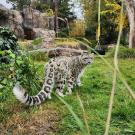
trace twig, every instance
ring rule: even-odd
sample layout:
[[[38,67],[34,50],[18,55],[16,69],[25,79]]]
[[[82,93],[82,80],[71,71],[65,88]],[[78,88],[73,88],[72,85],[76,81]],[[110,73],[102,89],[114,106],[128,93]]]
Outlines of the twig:
[[[113,81],[111,94],[110,99],[108,113],[106,124],[105,128],[105,132],[104,135],[108,135],[109,134],[109,130],[111,119],[112,110],[113,106],[114,98],[116,86],[117,75],[117,71],[119,71],[118,62],[118,54],[120,42],[122,32],[123,26],[122,18],[123,8],[123,0],[122,2],[121,13],[119,27],[119,33],[116,47],[115,51],[114,62],[114,67],[115,65],[114,70]]]
[[[77,97],[79,101],[81,109],[82,109],[84,122],[87,130],[88,135],[90,135],[90,131],[89,126],[87,122],[85,110],[81,99],[77,91]]]

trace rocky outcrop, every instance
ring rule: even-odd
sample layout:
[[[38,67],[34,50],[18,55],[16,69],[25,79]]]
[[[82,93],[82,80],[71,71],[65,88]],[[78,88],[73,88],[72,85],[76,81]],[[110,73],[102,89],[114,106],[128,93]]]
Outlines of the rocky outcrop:
[[[1,12],[5,13],[8,9],[1,4],[0,5],[0,13],[3,13]]]
[[[54,17],[48,17],[47,14],[43,13],[40,12],[40,11],[33,9],[31,8],[33,7],[25,6],[24,7],[24,8],[22,12],[21,12],[14,10],[10,10],[1,5],[0,6],[0,26],[6,26],[10,27],[12,31],[14,31],[16,35],[20,38],[33,39],[41,36],[44,37],[48,37],[48,33],[54,33],[53,29],[54,29]],[[56,34],[53,34],[53,35],[54,36]],[[45,35],[46,33],[47,35]]]
[[[81,55],[83,53],[88,53],[88,51],[87,50],[83,50],[79,49],[81,50],[68,48],[55,47],[57,48],[53,48],[47,49],[49,48],[40,49],[29,51],[30,54],[37,53],[35,52],[42,53],[46,53],[48,56],[50,58],[62,56],[74,56]]]
[[[24,34],[23,23],[23,18],[20,12],[15,10],[11,10],[8,14],[8,27],[10,27],[12,31],[16,34],[18,38],[24,38]]]
[[[22,26],[23,20],[23,18],[20,12],[15,10],[10,10],[1,5],[0,6],[0,26],[5,26],[10,27],[10,28],[14,33],[15,31],[15,33],[19,38],[23,38],[24,36],[24,31]]]
[[[55,38],[55,34],[54,30],[44,30],[41,28],[33,28],[33,30],[35,37],[42,37],[43,39],[43,40],[42,44],[37,47],[42,48],[50,48],[56,46],[54,44],[55,40],[54,42]]]
[[[32,7],[24,6],[23,13],[24,22],[23,23],[24,27],[27,28],[31,29],[33,28],[37,28],[52,29],[50,30],[54,29],[53,18],[54,17],[48,17],[46,13],[41,13],[40,11],[30,8]]]
[[[48,38],[51,38],[47,36],[49,34],[47,33],[52,33],[52,30],[54,34],[53,28],[54,30],[54,17],[52,16],[53,17],[48,17],[46,13],[42,13],[37,10],[30,8],[32,7],[25,6],[22,13],[23,15],[24,20],[23,23],[24,31],[26,35],[25,38],[30,39],[36,38],[39,37],[44,37],[44,36]]]

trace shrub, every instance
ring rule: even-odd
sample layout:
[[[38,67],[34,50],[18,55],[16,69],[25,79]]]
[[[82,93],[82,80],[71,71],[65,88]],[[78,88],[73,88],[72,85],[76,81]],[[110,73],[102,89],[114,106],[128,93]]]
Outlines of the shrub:
[[[43,80],[41,76],[40,74],[39,76],[39,71],[40,71],[42,67],[36,64],[34,64],[33,59],[32,61],[28,55],[21,55],[21,56],[17,58],[15,67],[16,69],[15,68],[16,72],[16,76],[15,74],[16,81],[18,81],[22,86],[28,90],[32,90],[31,94],[34,94],[39,91],[40,87],[40,83],[41,85]]]
[[[0,27],[0,102],[3,101],[5,101],[12,91],[14,84],[18,81],[26,88],[31,89],[35,92],[37,92],[38,89],[40,89],[40,83],[42,82],[42,78],[40,76],[39,78],[38,71],[40,70],[41,66],[35,65],[28,55],[23,55],[18,53],[18,48],[17,39],[15,35],[7,28],[4,28]],[[37,55],[36,59],[38,57]]]
[[[135,58],[135,49],[131,49],[121,46],[120,46],[118,54],[118,58]],[[115,53],[115,48],[114,48],[110,50],[109,49],[108,56],[109,57],[113,57]]]
[[[4,100],[8,96],[8,92],[7,91],[12,89],[10,89],[13,85],[13,77],[15,73],[14,69],[15,59],[18,53],[18,48],[17,39],[16,37],[8,28],[4,27],[0,27],[0,100]]]
[[[63,28],[59,31],[58,36],[61,37],[68,37],[69,36],[69,32],[68,28]]]
[[[17,57],[16,56],[15,62],[9,65],[10,64],[2,64],[1,69],[4,68],[7,70],[5,71],[6,70],[1,71],[0,69],[0,101],[2,101],[6,100],[6,99],[13,88],[13,87],[17,81],[25,88],[28,90],[32,90],[31,93],[31,94],[35,94],[39,90],[43,80],[41,76],[43,75],[43,72],[40,76],[39,73],[40,71],[44,71],[40,69],[44,67],[39,65],[38,65],[33,62],[28,55],[21,55]]]
[[[4,27],[0,27],[0,63],[10,63],[12,61],[12,57],[14,60],[14,54],[18,53],[17,52],[18,45],[17,43],[17,39],[15,35],[14,36],[13,32],[11,32],[8,28]]]

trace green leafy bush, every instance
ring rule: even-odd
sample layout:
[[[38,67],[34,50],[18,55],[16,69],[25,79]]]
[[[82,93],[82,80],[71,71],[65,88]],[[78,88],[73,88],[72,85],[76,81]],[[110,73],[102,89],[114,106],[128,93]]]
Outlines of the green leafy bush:
[[[44,67],[42,66],[40,66],[36,64],[34,64],[33,59],[32,61],[28,55],[21,55],[21,56],[17,58],[16,65],[15,64],[16,68],[15,66],[16,73],[15,78],[16,76],[16,81],[18,81],[22,86],[28,90],[32,90],[31,94],[33,94],[39,91],[40,87],[40,83],[41,85],[43,80],[41,76],[40,74],[39,76],[40,69]]]
[[[5,27],[0,27],[0,100],[5,100],[8,95],[8,92],[6,91],[11,90],[9,89],[13,86],[14,78],[13,80],[15,72],[14,70],[15,60],[15,59],[18,53],[18,48],[17,39],[15,35],[7,28]]]
[[[34,64],[33,59],[32,61],[28,55],[20,55],[15,58],[15,62],[12,62],[12,64],[3,64],[1,65],[1,69],[5,69],[4,68],[7,70],[0,70],[1,71],[0,76],[0,101],[4,101],[8,97],[9,93],[11,93],[14,86],[16,82],[19,82],[22,86],[28,90],[32,90],[31,93],[31,94],[35,94],[36,93],[41,89],[40,87],[42,84],[43,79],[42,76],[44,74],[39,72],[42,71],[43,71],[43,66]]]
[[[61,37],[68,37],[69,36],[69,32],[68,28],[63,28],[59,31],[58,36]]]
[[[131,49],[121,46],[120,46],[118,54],[118,58],[135,58],[135,49]],[[115,48],[114,48],[108,51],[108,57],[113,57],[115,53]]]
[[[18,80],[23,86],[29,90],[30,89],[31,89],[35,92],[39,89],[41,81],[42,81],[41,77],[39,78],[38,72],[41,67],[36,65],[34,65],[33,60],[30,59],[29,54],[28,56],[25,52],[25,55],[21,55],[24,53],[22,52],[18,53],[18,48],[17,39],[15,35],[7,28],[4,28],[0,27],[0,101],[3,101],[7,99],[8,95],[12,95],[8,93],[11,93],[13,88],[13,87]]]
[[[17,43],[17,39],[15,35],[14,36],[13,32],[11,32],[8,28],[4,27],[0,27],[0,63],[10,63],[12,61],[12,57],[14,59],[15,56],[13,55],[17,53],[18,44]]]

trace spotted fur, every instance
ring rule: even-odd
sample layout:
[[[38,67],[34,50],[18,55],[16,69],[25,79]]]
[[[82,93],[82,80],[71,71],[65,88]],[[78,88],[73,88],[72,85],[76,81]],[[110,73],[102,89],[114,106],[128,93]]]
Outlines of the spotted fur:
[[[55,85],[56,91],[56,92],[58,95],[63,97],[64,96],[63,91],[66,83],[67,87],[67,91],[66,94],[71,94],[72,92],[73,87],[76,85],[80,86],[81,84],[80,78],[82,74],[84,69],[87,65],[92,63],[93,57],[93,55],[89,54],[91,55],[84,53],[86,54],[78,55],[80,56],[66,57],[60,57],[52,59],[47,63],[45,70],[45,80],[42,88],[40,92],[35,96],[29,96],[28,94],[23,87],[18,84],[17,83],[13,89],[13,92],[17,99],[21,102],[27,105],[31,105],[29,106],[41,104],[44,100],[49,99],[51,99],[51,95],[52,91]]]

